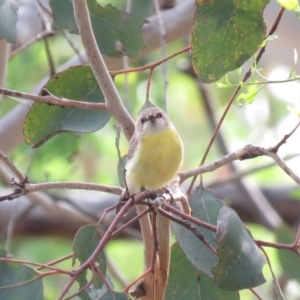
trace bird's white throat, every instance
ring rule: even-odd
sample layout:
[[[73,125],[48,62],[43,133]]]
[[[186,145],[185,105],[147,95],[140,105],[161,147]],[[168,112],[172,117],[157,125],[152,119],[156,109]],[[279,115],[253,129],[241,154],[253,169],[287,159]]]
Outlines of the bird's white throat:
[[[156,118],[155,120],[151,121],[149,120],[143,124],[142,134],[154,134],[159,133],[165,130],[171,126],[165,122],[162,118]]]

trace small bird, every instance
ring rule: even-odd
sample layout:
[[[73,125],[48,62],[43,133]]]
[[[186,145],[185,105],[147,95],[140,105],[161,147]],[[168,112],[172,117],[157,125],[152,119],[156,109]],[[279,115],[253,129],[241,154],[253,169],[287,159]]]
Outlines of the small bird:
[[[174,178],[182,164],[183,158],[183,143],[178,133],[167,114],[157,107],[152,107],[142,111],[137,120],[134,133],[131,139],[125,169],[125,176],[128,189],[130,195],[127,195],[126,188],[121,196],[120,201],[126,197],[145,189],[150,191],[154,191],[168,184]]]

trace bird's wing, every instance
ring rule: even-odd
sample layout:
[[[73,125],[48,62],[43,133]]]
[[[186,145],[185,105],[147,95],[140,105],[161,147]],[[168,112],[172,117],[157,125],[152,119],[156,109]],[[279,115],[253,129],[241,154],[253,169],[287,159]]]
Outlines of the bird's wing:
[[[128,161],[133,157],[135,152],[137,149],[137,138],[135,136],[134,134],[130,141],[129,149],[127,155],[127,161]]]

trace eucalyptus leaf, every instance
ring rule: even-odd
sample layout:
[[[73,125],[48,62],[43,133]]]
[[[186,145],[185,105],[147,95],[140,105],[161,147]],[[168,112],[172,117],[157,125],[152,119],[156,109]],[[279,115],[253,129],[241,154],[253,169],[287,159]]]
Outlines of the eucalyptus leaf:
[[[218,245],[218,249],[219,259],[218,263],[212,270],[216,284],[221,288],[227,290],[238,290],[255,287],[264,283],[265,279],[262,272],[262,268],[266,264],[266,260],[261,251],[255,243],[252,237],[236,213],[231,208],[224,206],[221,210],[218,218],[217,227],[216,241]]]
[[[7,300],[14,300],[18,299],[27,300],[44,300],[43,287],[43,280],[40,278],[38,279],[39,274],[31,268],[15,262],[6,262],[2,261],[4,262],[0,262],[0,299]]]
[[[87,261],[92,254],[96,248],[99,242],[98,230],[96,225],[87,225],[80,228],[76,234],[74,238],[73,247],[74,256],[73,257],[73,266],[77,258],[81,265]],[[98,267],[104,276],[106,275],[106,258],[103,250],[96,258],[95,262],[96,262]],[[87,272],[86,270],[80,274],[76,279],[80,286],[81,289],[86,286],[88,282],[87,276]],[[95,288],[95,290],[100,289],[103,285],[102,281],[96,273],[92,282],[92,283]],[[81,293],[81,297],[85,300],[86,299],[90,299],[87,291],[86,290]]]
[[[0,0],[0,39],[1,37],[5,39],[10,43],[15,43],[17,38],[16,26],[18,17],[17,12],[19,8],[22,4],[24,0]]]
[[[269,2],[269,0],[255,0],[251,1],[245,0],[216,0],[212,1],[196,1],[196,10],[192,33],[192,63],[195,71],[202,81],[208,83],[216,81],[230,71],[237,69],[253,55],[257,51],[264,40],[266,32],[266,27],[263,17],[263,12],[264,8]]]
[[[119,57],[123,55],[134,57],[141,51],[144,45],[141,28],[145,21],[144,19],[137,15],[132,15],[109,4],[104,7],[98,4],[97,0],[87,0],[93,31],[100,51],[105,55],[112,57]],[[51,0],[50,4],[52,8],[54,16],[52,27],[55,29],[59,29],[68,28],[73,33],[78,33],[77,27],[73,11],[73,6],[72,1],[66,0]]]
[[[104,111],[90,110],[71,107],[64,107],[37,102],[35,102],[32,106],[25,120],[24,127],[24,134],[26,142],[36,148],[40,146],[53,136],[61,132],[76,132],[83,133],[92,132],[100,129],[106,125],[110,118],[109,112]],[[94,103],[104,103],[104,97],[98,85],[90,66],[76,66],[61,72],[56,75],[48,81],[42,91],[43,94],[48,93],[58,97],[68,99]]]
[[[196,268],[212,278],[213,276],[211,269],[217,262],[218,260],[217,256],[210,251],[193,233],[181,225],[175,222],[172,222],[172,228],[176,239],[188,259]],[[223,202],[215,198],[212,191],[206,190],[201,188],[197,188],[196,193],[191,196],[189,202],[192,212],[192,216],[198,219],[214,225],[216,225],[220,209],[225,205]],[[211,246],[215,248],[217,247],[215,240],[215,233],[210,230],[204,228],[196,225],[194,225],[200,233],[202,233]]]
[[[190,299],[197,300],[213,300],[217,299],[228,300],[239,300],[240,298],[238,292],[230,292],[220,289],[215,285],[214,281],[203,273],[198,271],[187,259],[185,255],[176,242],[171,249],[170,274],[167,288],[165,298],[165,300]]]

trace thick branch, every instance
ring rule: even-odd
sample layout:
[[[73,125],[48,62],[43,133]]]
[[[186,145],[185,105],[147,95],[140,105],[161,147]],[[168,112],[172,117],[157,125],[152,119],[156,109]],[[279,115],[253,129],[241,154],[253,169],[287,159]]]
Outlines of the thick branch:
[[[92,29],[87,4],[85,0],[73,0],[74,13],[80,35],[87,55],[95,76],[105,98],[107,110],[116,120],[122,127],[125,135],[130,140],[134,130],[134,124],[129,114],[125,108],[116,89],[111,77],[108,72],[103,58],[98,48]]]

